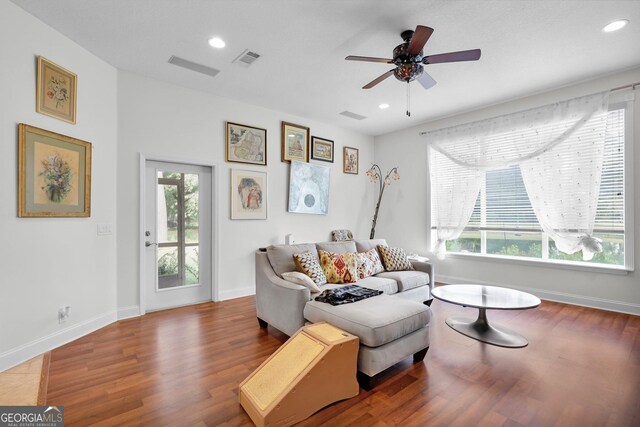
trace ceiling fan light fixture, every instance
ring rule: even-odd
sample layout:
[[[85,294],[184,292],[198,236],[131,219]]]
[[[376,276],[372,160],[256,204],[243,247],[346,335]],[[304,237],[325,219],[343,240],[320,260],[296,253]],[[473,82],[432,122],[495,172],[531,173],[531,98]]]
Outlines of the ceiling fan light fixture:
[[[626,26],[629,22],[628,20],[624,19],[620,20],[617,20],[612,22],[603,27],[601,31],[607,33],[617,31],[621,29]]]
[[[379,109],[387,109],[389,108],[389,104],[385,103],[382,103],[378,105]]]
[[[217,37],[213,37],[208,40],[209,45],[215,48],[220,49],[225,47],[226,45],[226,43],[221,38]]]

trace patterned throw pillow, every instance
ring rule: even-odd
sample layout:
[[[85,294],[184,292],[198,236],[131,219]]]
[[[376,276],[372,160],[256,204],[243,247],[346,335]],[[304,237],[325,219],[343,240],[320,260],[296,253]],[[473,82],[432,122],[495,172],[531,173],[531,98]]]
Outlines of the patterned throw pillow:
[[[384,268],[382,264],[379,256],[377,250],[374,248],[366,252],[357,253],[358,267],[358,278],[362,279],[384,271]]]
[[[355,253],[341,253],[341,254],[320,250],[319,249],[320,264],[328,283],[338,284],[349,283],[355,283],[357,280],[357,258]]]
[[[348,241],[353,240],[353,235],[351,231],[346,229],[342,229],[338,230],[333,230],[332,233],[332,237],[333,241]]]
[[[380,253],[385,269],[388,271],[415,270],[408,259],[405,251],[401,248],[392,248],[378,244],[377,248]]]
[[[305,274],[311,278],[316,285],[320,285],[324,284],[328,281],[325,276],[316,256],[312,252],[308,251],[303,253],[293,254],[294,261],[296,265],[297,270]]]

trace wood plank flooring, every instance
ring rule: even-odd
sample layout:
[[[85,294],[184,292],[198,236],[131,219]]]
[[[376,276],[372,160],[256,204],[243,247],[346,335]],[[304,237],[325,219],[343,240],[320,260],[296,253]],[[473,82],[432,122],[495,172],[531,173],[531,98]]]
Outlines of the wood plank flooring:
[[[522,349],[506,349],[484,344],[460,335],[445,325],[445,318],[451,315],[476,316],[477,310],[434,301],[431,325],[431,347],[423,363],[413,364],[411,357],[383,373],[375,389],[323,409],[299,425],[423,426],[640,426],[640,317],[548,302],[533,310],[517,311],[488,311],[489,320],[516,330],[528,338],[530,345]],[[286,336],[269,327],[268,333],[257,326],[253,296],[219,303],[210,303],[149,314],[143,317],[118,322],[52,351],[47,403],[51,405],[65,405],[65,425],[235,426],[252,424],[238,403],[238,384],[286,340]]]

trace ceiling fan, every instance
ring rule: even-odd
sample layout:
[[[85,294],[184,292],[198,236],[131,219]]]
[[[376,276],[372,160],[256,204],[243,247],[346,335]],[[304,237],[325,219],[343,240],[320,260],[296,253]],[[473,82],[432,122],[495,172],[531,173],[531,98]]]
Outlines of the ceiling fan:
[[[347,56],[345,60],[350,60],[394,64],[395,68],[386,72],[363,87],[363,89],[369,89],[375,86],[393,74],[399,81],[410,82],[416,79],[426,90],[432,87],[437,83],[424,69],[423,65],[452,62],[470,61],[479,60],[482,51],[478,49],[423,56],[423,48],[435,29],[426,26],[418,25],[415,31],[406,30],[401,33],[401,38],[405,41],[393,49],[393,59],[358,56]],[[406,115],[410,116],[409,110]]]

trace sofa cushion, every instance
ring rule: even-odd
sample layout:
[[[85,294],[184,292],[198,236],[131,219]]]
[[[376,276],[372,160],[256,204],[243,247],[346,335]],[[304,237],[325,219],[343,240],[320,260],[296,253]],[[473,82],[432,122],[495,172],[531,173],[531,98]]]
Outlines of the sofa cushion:
[[[429,274],[419,271],[411,270],[409,271],[397,271],[383,272],[376,275],[375,278],[381,278],[390,279],[396,281],[398,289],[401,292],[405,291],[429,284]]]
[[[309,252],[300,253],[292,255],[296,266],[297,271],[300,271],[308,276],[318,285],[326,283],[326,278],[317,258],[316,254],[308,251]]]
[[[309,251],[316,254],[315,244],[310,244],[278,245],[274,245],[267,247],[267,256],[274,271],[278,276],[282,278],[282,273],[296,270],[296,266],[292,254],[301,253]]]
[[[379,245],[378,250],[381,256],[382,261],[386,271],[396,271],[413,270],[413,266],[408,259],[405,251],[401,248],[392,248],[383,245]]]
[[[430,311],[428,307],[420,303],[396,298],[384,294],[353,303],[334,306],[313,300],[306,303],[304,310],[304,318],[314,323],[325,321],[333,325],[359,337],[362,344],[371,347],[378,347],[409,334],[426,326],[430,320]]]
[[[398,285],[396,281],[392,279],[384,278],[376,276],[372,276],[362,279],[358,280],[357,284],[359,286],[371,289],[383,291],[383,293],[389,295],[396,294],[398,291]]]
[[[385,270],[384,269],[378,253],[376,249],[372,249],[366,252],[357,253],[358,268],[358,278],[363,279],[367,277],[372,276]]]
[[[355,241],[357,252],[365,252],[375,248],[377,250],[378,245],[388,246],[385,239],[368,239],[370,240]]]
[[[357,273],[357,268],[358,264],[356,254],[355,252],[351,253],[336,253],[323,250],[319,250],[320,265],[326,278],[327,283],[343,284],[344,283],[354,283],[358,280]]]
[[[316,243],[316,249],[335,253],[353,253],[357,252],[355,242],[353,241],[341,241],[339,242],[324,242]]]

